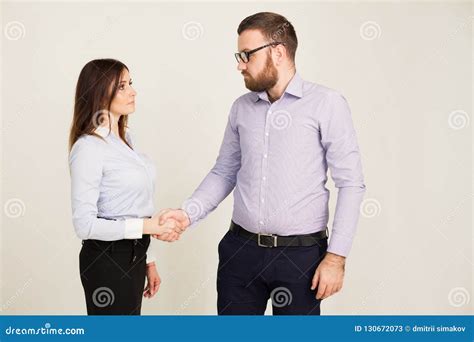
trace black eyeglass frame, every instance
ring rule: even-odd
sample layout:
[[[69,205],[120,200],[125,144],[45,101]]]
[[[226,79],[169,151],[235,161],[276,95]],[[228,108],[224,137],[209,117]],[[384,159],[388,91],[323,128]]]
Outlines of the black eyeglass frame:
[[[234,55],[238,63],[241,61],[245,63],[248,63],[251,55],[256,52],[267,47],[278,45],[280,44],[285,45],[284,43],[280,42],[272,42],[249,51],[245,51],[234,53]]]

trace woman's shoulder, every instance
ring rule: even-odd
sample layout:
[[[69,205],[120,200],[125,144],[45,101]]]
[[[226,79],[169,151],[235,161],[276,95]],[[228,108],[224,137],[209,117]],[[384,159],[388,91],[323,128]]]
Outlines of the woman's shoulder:
[[[92,152],[96,154],[103,152],[106,142],[101,135],[97,134],[97,132],[93,132],[93,133],[81,135],[73,145],[71,149],[70,155],[79,153]]]

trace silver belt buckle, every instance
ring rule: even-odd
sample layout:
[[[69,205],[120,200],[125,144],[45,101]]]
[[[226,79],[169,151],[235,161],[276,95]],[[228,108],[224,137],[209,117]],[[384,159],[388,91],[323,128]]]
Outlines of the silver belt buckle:
[[[269,247],[267,248],[276,247],[277,245],[277,236],[276,236],[272,234],[266,234],[258,233],[258,246],[263,247]],[[266,245],[261,243],[261,236],[264,236],[273,237],[273,245]]]

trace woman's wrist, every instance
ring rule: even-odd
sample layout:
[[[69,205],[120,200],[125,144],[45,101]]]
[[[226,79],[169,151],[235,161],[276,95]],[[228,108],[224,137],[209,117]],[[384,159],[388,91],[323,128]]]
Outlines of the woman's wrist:
[[[152,267],[156,266],[155,261],[153,261],[147,264],[145,265],[148,267]]]
[[[151,234],[152,232],[152,226],[151,222],[152,220],[148,218],[144,218],[146,219],[143,219],[143,234]]]

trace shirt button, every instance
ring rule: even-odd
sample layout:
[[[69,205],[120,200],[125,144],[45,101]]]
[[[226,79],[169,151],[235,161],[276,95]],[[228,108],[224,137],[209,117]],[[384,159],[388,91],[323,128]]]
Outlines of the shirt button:
[[[264,203],[264,199],[262,197],[261,202]]]
[[[262,225],[265,223],[263,221],[259,221],[259,224]]]
[[[264,154],[264,158],[267,158],[267,154]]]
[[[266,179],[265,175],[263,178],[262,176],[263,181],[267,180]]]
[[[264,134],[267,136],[269,136],[269,133],[267,132]]]

